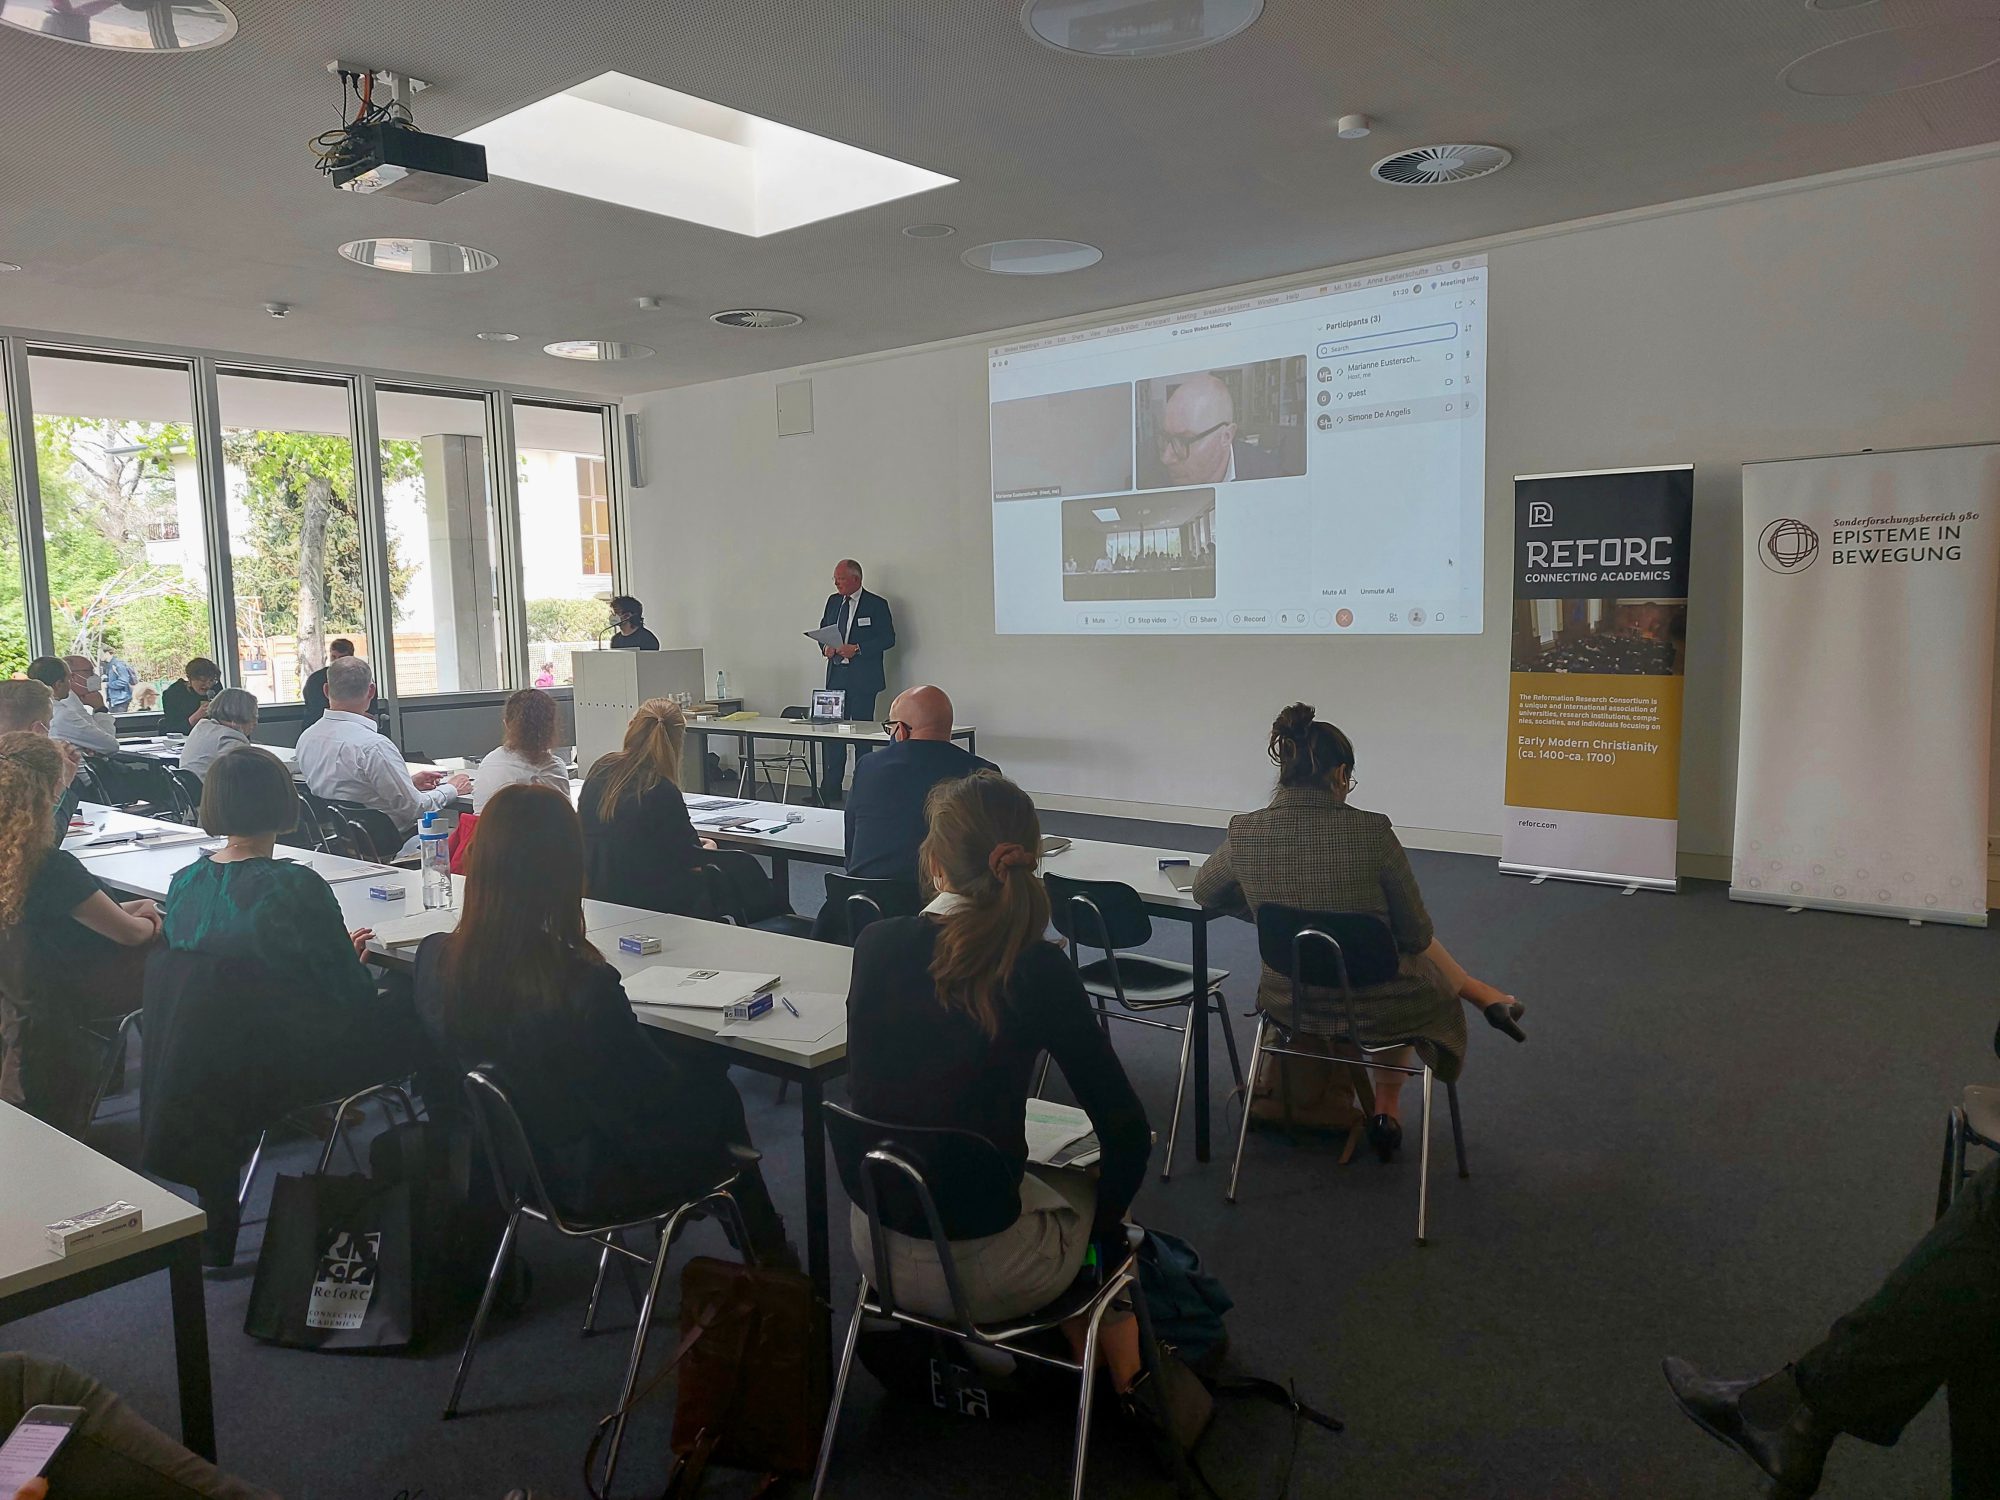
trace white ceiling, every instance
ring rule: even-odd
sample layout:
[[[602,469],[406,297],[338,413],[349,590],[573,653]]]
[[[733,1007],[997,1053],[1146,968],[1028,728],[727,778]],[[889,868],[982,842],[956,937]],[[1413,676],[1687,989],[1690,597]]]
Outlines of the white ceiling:
[[[1778,73],[1803,53],[1856,34],[1994,12],[1994,0],[1884,0],[1832,12],[1785,0],[1272,0],[1256,26],[1220,48],[1140,63],[1071,57],[1028,39],[1015,0],[467,0],[447,5],[390,0],[232,0],[242,27],[224,48],[182,56],[114,55],[0,30],[0,256],[27,269],[0,277],[0,324],[616,395],[980,332],[1637,206],[2000,139],[2000,68],[1875,99],[1808,98],[1779,86]],[[331,58],[406,70],[437,85],[416,101],[420,127],[453,134],[612,68],[960,178],[957,185],[759,240],[502,180],[441,205],[404,204],[337,193],[316,175],[307,139],[337,122],[337,86],[322,67]],[[1433,191],[1383,187],[1366,176],[1376,158],[1404,146],[1465,139],[1510,146],[1515,166],[1487,180]],[[370,234],[459,239],[497,254],[498,270],[451,280],[390,276],[337,259],[338,242]],[[1018,235],[1078,238],[1105,250],[1096,268],[1048,279],[992,277],[959,264],[966,246]],[[542,342],[573,337],[643,341],[661,352],[643,363],[593,368],[543,356]],[[736,306],[786,307],[809,319],[796,330],[752,333],[708,325],[707,313]],[[1379,118],[1371,139],[1338,142],[1332,120],[1355,109]],[[959,227],[950,239],[910,240],[901,226],[936,219]],[[490,346],[472,334],[517,329],[521,343]],[[281,323],[261,311],[273,299],[297,309]]]

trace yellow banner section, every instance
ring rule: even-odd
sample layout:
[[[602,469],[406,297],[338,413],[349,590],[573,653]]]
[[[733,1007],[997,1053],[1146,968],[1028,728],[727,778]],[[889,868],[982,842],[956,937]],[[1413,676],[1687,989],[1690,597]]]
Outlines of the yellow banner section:
[[[1677,816],[1678,759],[1684,679],[1676,675],[1627,675],[1517,672],[1510,674],[1510,712],[1505,799],[1508,806],[1672,819]]]

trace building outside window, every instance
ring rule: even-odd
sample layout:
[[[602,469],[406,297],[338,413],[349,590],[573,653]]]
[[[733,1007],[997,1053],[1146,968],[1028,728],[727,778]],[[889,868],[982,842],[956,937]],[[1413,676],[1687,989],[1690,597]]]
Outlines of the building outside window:
[[[603,420],[601,409],[516,400],[514,408],[524,584],[528,622],[530,682],[564,686],[573,683],[572,654],[595,648],[608,624],[607,602],[612,592],[609,512]]]

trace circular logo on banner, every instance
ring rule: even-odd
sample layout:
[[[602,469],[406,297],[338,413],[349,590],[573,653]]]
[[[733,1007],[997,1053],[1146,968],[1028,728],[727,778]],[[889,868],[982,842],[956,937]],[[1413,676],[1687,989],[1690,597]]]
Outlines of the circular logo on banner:
[[[1773,572],[1784,574],[1798,573],[1811,565],[1819,555],[1820,542],[1816,532],[1804,522],[1784,517],[1767,525],[1759,539],[1758,554],[1764,565]]]

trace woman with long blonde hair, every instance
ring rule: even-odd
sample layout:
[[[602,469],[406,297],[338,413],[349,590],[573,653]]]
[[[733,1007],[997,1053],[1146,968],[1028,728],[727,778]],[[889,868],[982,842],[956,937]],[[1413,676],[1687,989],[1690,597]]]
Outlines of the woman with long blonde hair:
[[[980,1321],[1014,1318],[1048,1305],[1077,1279],[1095,1233],[1122,1248],[1122,1222],[1142,1180],[1151,1146],[1147,1118],[1070,963],[1046,937],[1049,901],[1036,872],[1041,831],[1031,799],[997,772],[983,771],[933,787],[927,803],[928,833],[919,853],[919,872],[931,900],[920,916],[873,921],[856,941],[849,1001],[849,1091],[859,1114],[888,1124],[967,1131],[988,1140],[1013,1169],[1019,1196],[1004,1202],[953,1203],[960,1220],[985,1232],[953,1242],[954,1259],[971,1314]],[[1102,1151],[1099,1174],[1029,1167],[1024,1123],[1037,1061],[1047,1052],[1092,1122]],[[891,1230],[888,1248],[898,1300],[914,1309],[945,1317],[952,1309],[933,1243]],[[1106,1358],[1122,1390],[1138,1370],[1138,1343],[1130,1324],[1105,1330]],[[850,1225],[859,1264],[874,1264],[867,1219],[857,1209]]]
[[[70,779],[71,766],[53,740],[29,730],[0,736],[0,1038],[6,1056],[0,1066],[0,1097],[74,1134],[82,1130],[103,1048],[89,1024],[139,1008],[145,952],[160,934],[160,911],[153,901],[115,902],[75,856],[49,844],[54,810]]]
[[[583,830],[586,895],[592,898],[682,915],[706,915],[708,903],[700,868],[704,849],[691,824],[679,783],[686,723],[680,706],[666,698],[644,702],[628,725],[622,748],[601,758],[590,770],[576,804]]]

